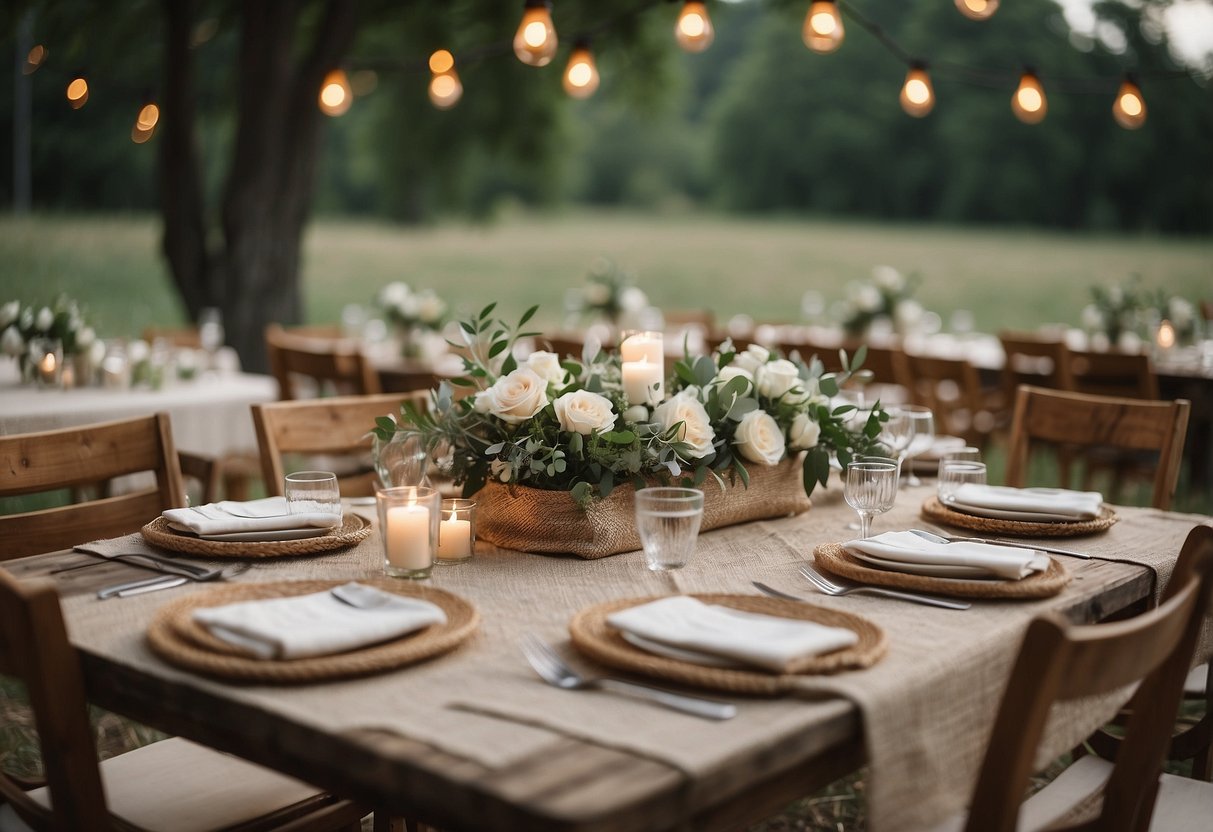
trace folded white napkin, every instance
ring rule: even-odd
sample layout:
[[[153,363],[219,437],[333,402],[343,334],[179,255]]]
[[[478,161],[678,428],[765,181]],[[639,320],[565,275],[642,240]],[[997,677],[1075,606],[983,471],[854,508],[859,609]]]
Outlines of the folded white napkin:
[[[1007,519],[1027,519],[1046,521],[1072,521],[1093,519],[1099,516],[1103,499],[1099,492],[1083,492],[1064,489],[1038,488],[1018,488],[967,483],[957,488],[954,500],[949,503],[951,507],[970,513]],[[1023,515],[1018,518],[1005,515]]]
[[[1010,580],[1018,580],[1048,567],[1050,561],[1046,555],[1026,549],[981,543],[963,542],[934,543],[910,532],[885,532],[870,538],[850,540],[842,545],[853,554],[871,555],[880,559],[884,568],[895,569],[895,564],[905,564],[909,573],[916,564],[937,567],[959,567],[954,576],[965,577],[967,571],[976,568],[989,575]]]
[[[259,659],[295,659],[339,653],[388,640],[431,625],[445,623],[447,619],[441,608],[427,601],[400,596],[353,582],[342,587],[370,600],[376,606],[356,607],[339,600],[328,591],[299,596],[242,602],[196,610],[192,617],[217,637]]]
[[[851,630],[824,626],[815,623],[746,612],[717,605],[708,605],[688,596],[673,596],[623,610],[608,616],[608,623],[620,630],[671,646],[728,658],[776,672],[785,672],[794,660],[819,655],[853,645],[858,641],[858,635]]]
[[[341,515],[326,513],[288,514],[286,497],[270,497],[264,499],[242,502],[226,501],[194,507],[167,510],[162,513],[173,528],[201,535],[268,532],[309,528],[324,528],[338,525],[341,521]]]

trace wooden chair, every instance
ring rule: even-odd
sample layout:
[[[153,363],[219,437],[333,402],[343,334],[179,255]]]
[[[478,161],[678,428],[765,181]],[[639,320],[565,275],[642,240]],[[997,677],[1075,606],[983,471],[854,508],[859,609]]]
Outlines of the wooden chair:
[[[207,456],[179,451],[178,458],[183,479],[196,481],[199,485],[199,504],[211,503],[218,499],[222,471],[220,461]]]
[[[146,327],[142,333],[142,339],[150,344],[158,340],[164,340],[174,347],[196,349],[202,349],[200,334],[197,326],[190,325],[179,327]]]
[[[64,548],[89,540],[113,537],[137,531],[167,508],[186,506],[182,475],[167,414],[45,432],[0,437],[0,496],[27,495],[94,484],[133,473],[153,472],[156,485],[135,492],[58,507],[0,516],[0,560]]]
[[[252,414],[257,434],[266,489],[268,495],[282,495],[285,470],[282,458],[284,454],[368,456],[372,445],[369,433],[378,417],[394,414],[398,416],[402,401],[410,400],[420,407],[426,407],[429,395],[426,391],[410,394],[381,394],[370,396],[355,396],[294,402],[282,402],[252,405]],[[368,464],[358,465],[356,460],[349,460],[346,471],[338,471],[340,489],[343,496],[373,496],[376,479],[375,473]]]
[[[88,716],[79,659],[68,640],[55,584],[45,579],[20,582],[0,568],[0,671],[19,678],[26,686],[39,737],[46,780],[43,786],[0,773],[0,829],[64,830],[225,829],[358,830],[366,809],[326,794],[312,786],[255,765],[178,738],[169,738],[98,763]]]
[[[1148,355],[1116,352],[1099,352],[1070,350],[1068,354],[1073,391],[1095,395],[1116,396],[1148,400],[1160,399],[1158,380]]]
[[[1007,464],[1006,483],[1013,486],[1024,486],[1030,449],[1037,441],[1074,449],[1115,448],[1131,451],[1152,451],[1158,454],[1154,472],[1151,503],[1155,508],[1168,509],[1171,505],[1179,474],[1190,407],[1188,400],[1151,402],[1049,390],[1025,385],[1019,388],[1015,402]],[[1068,484],[1068,471],[1063,467],[1063,485]]]
[[[1044,337],[1035,333],[1002,331],[998,335],[1005,354],[1005,360],[1001,376],[1005,399],[1008,404],[1015,401],[1016,390],[1023,384],[1060,390],[1074,390],[1074,385],[1070,369],[1069,351],[1064,342],[1058,339]]]
[[[265,335],[268,357],[271,371],[279,383],[281,399],[288,400],[303,398],[304,388],[297,382],[300,377],[311,380],[316,394],[323,395],[329,393],[367,395],[381,393],[380,382],[374,368],[352,340],[317,336],[296,331],[289,332],[276,323],[266,327]]]
[[[983,447],[998,425],[999,401],[988,395],[982,386],[979,371],[966,360],[906,354],[903,359],[911,402],[931,408],[937,420],[936,433],[963,436],[969,444]]]
[[[1057,615],[1044,615],[1030,623],[1001,704],[966,822],[969,832],[1014,832],[1017,828],[1095,830],[1195,829],[1208,822],[1213,800],[1213,785],[1160,774],[1182,688],[1213,590],[1213,542],[1206,537],[1191,557],[1178,563],[1160,607],[1129,620],[1075,627]],[[1021,806],[1037,747],[1053,704],[1112,692],[1140,681],[1130,704],[1131,714],[1115,764],[1089,754],[1081,758],[1052,783]],[[1074,823],[1084,807],[1102,787],[1102,805],[1093,821]]]
[[[690,325],[698,325],[703,327],[705,333],[711,333],[715,327],[715,316],[713,311],[709,309],[676,309],[672,310],[663,310],[663,319],[668,329],[676,329]]]

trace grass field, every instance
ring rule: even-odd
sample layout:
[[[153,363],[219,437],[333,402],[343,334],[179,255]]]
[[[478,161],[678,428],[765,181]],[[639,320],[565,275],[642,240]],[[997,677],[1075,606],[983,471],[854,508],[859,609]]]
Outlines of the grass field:
[[[545,323],[558,322],[565,289],[580,284],[595,257],[606,256],[637,274],[639,284],[656,304],[669,308],[711,308],[721,320],[740,312],[762,320],[796,321],[803,292],[815,288],[829,301],[841,299],[845,282],[869,275],[874,264],[887,264],[920,277],[919,299],[946,320],[956,308],[973,311],[978,328],[1033,327],[1045,322],[1077,322],[1091,285],[1140,275],[1145,284],[1193,299],[1213,293],[1213,240],[1076,235],[1034,230],[993,230],[772,219],[571,213],[558,215],[520,216],[487,226],[447,225],[416,229],[366,222],[317,221],[305,241],[304,288],[309,321],[336,321],[344,303],[369,303],[381,285],[395,279],[435,289],[459,309],[501,299],[506,312],[541,302]],[[148,324],[171,324],[183,318],[159,251],[158,223],[151,217],[44,217],[0,220],[0,296],[50,300],[62,290],[84,301],[103,336],[135,336]]]

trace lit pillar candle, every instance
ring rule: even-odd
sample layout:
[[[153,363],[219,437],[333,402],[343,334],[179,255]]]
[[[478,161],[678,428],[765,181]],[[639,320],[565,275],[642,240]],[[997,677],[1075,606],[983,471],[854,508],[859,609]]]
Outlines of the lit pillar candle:
[[[430,511],[424,506],[418,505],[390,506],[386,512],[386,529],[384,533],[388,561],[393,566],[408,570],[424,570],[432,566],[433,560],[430,538]]]
[[[664,398],[663,373],[664,364],[645,361],[623,362],[621,369],[624,392],[631,404],[643,404],[654,405],[660,403]]]
[[[57,381],[57,373],[58,365],[56,355],[48,352],[40,360],[38,364],[38,368],[42,383],[54,385]]]
[[[661,365],[664,361],[663,335],[659,332],[638,332],[624,338],[620,346],[620,355],[623,362],[635,362],[646,361],[650,363]]]
[[[442,520],[440,524],[438,555],[439,560],[462,560],[472,555],[471,532],[471,521],[464,519],[459,519],[455,510],[452,510],[447,518]]]

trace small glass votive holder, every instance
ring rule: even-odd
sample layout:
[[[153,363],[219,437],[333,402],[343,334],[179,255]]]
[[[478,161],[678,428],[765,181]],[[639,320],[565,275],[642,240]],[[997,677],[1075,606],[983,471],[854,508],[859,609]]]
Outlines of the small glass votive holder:
[[[439,564],[455,564],[469,561],[473,557],[476,538],[476,501],[462,498],[442,499],[437,558]]]
[[[969,461],[974,462],[982,462],[982,454],[979,448],[972,446],[964,446],[966,447],[957,448],[943,452],[939,457],[938,475],[942,477],[944,465],[949,462]]]
[[[376,497],[380,534],[384,555],[384,571],[388,576],[412,579],[429,578],[438,549],[441,495],[436,489],[419,486],[402,486],[377,490]]]
[[[987,481],[987,469],[984,463],[965,460],[951,460],[941,462],[937,489],[938,499],[946,506],[955,500],[957,492],[962,485],[969,484],[985,485]]]
[[[39,387],[56,388],[61,387],[63,368],[63,348],[62,343],[59,339],[47,338],[34,338],[30,340],[29,353],[29,359],[32,365],[34,377]]]
[[[336,517],[335,525],[341,523],[342,511],[340,492],[336,475],[332,472],[318,471],[301,471],[285,475],[284,491],[288,514],[330,514]]]

